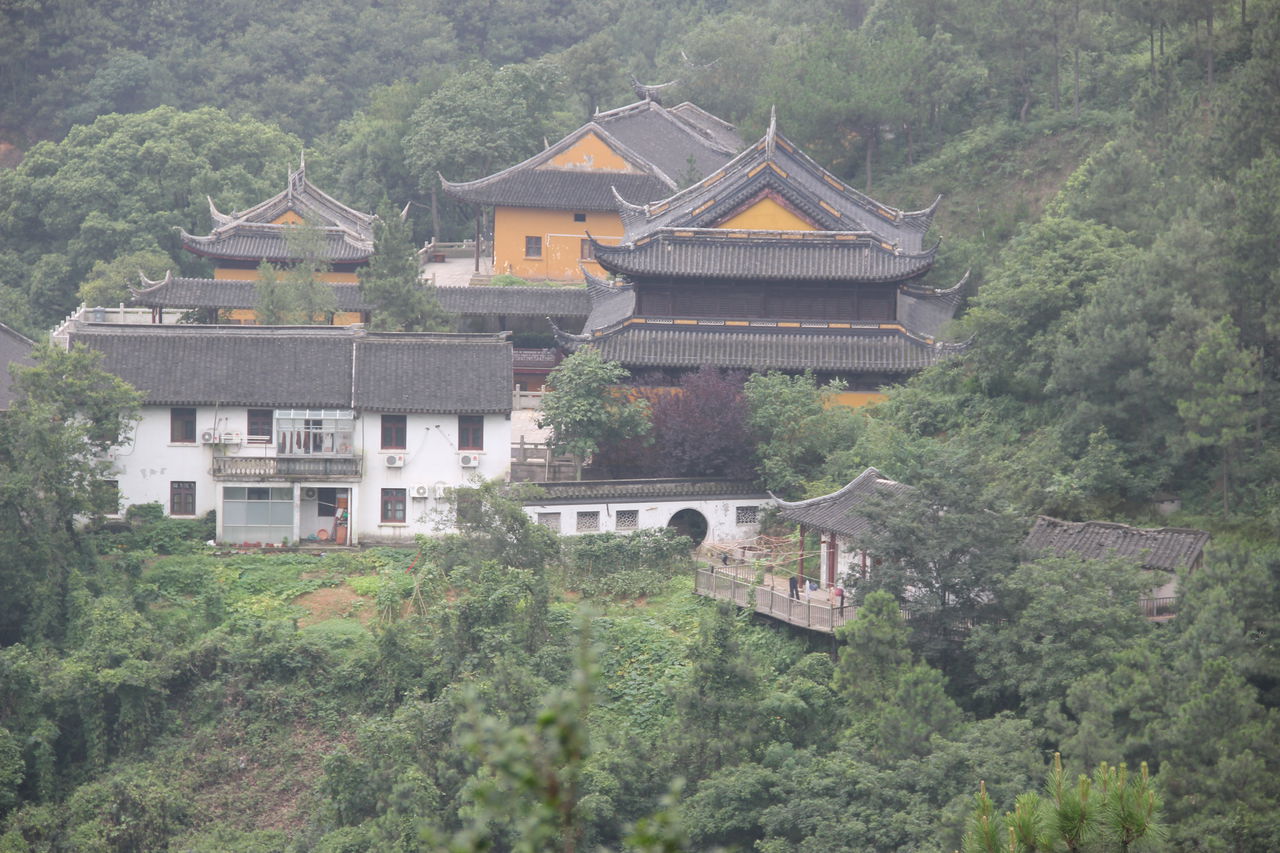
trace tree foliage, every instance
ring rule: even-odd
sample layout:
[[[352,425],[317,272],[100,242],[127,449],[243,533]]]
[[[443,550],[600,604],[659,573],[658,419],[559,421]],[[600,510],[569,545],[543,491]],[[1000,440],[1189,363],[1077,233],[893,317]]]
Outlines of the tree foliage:
[[[551,429],[550,445],[558,452],[568,452],[575,458],[578,478],[586,459],[606,443],[641,437],[648,432],[647,405],[643,400],[631,398],[620,384],[629,374],[619,363],[604,361],[594,348],[580,348],[550,372],[549,381],[552,390],[544,396],[538,422],[539,427]]]

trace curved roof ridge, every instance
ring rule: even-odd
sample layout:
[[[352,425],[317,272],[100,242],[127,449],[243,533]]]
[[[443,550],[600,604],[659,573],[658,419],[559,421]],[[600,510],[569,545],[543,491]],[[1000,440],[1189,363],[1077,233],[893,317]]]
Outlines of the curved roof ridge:
[[[445,190],[465,192],[488,187],[509,176],[524,169],[535,168],[566,150],[590,133],[596,133],[606,139],[618,154],[635,166],[643,173],[647,173],[674,188],[676,184],[673,180],[645,158],[621,142],[602,125],[593,120],[588,122],[550,146],[519,162],[492,174],[469,181],[450,181],[437,172]],[[583,170],[561,169],[566,172],[579,172]],[[609,173],[599,169],[600,173]]]
[[[136,297],[148,292],[156,290],[164,286],[171,284],[173,280],[172,269],[167,269],[164,277],[159,280],[150,280],[142,270],[139,270],[139,275],[140,283],[144,286],[139,288],[129,287],[130,292],[132,297]]]
[[[777,497],[771,490],[769,494],[777,500],[779,505],[786,508],[797,508],[817,505],[831,501],[843,496],[872,480],[893,483],[897,482],[884,477],[876,468],[869,466],[860,474],[839,490],[831,493],[814,498],[798,501],[787,501]]]

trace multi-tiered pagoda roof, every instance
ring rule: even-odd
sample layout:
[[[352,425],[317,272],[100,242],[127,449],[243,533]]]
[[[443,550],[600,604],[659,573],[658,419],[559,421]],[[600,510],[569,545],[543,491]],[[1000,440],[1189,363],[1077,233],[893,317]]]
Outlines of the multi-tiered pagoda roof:
[[[214,227],[208,236],[194,236],[179,228],[183,247],[194,254],[242,266],[255,266],[263,261],[281,264],[296,260],[291,254],[287,238],[288,230],[304,223],[320,229],[324,236],[327,259],[337,268],[360,265],[368,261],[374,251],[373,223],[377,217],[350,208],[316,187],[305,177],[305,163],[300,163],[299,168],[289,173],[287,185],[282,192],[247,209],[226,214],[219,211],[210,197],[209,204]]]
[[[594,258],[616,281],[588,276],[592,309],[581,335],[559,333],[566,346],[594,345],[607,358],[634,368],[692,369],[707,364],[733,368],[803,370],[886,381],[922,369],[963,347],[937,340],[961,301],[964,282],[942,290],[921,283],[933,264],[938,244],[923,246],[938,200],[923,210],[905,211],[880,203],[837,179],[777,132],[775,120],[762,139],[701,181],[664,199],[637,203],[619,187],[614,192],[626,234],[619,246],[594,241]]]

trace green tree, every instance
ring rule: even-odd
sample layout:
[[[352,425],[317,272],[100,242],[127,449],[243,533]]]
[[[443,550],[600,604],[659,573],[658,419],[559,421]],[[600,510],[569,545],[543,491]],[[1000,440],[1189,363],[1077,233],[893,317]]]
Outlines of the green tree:
[[[538,420],[539,427],[551,429],[550,444],[556,452],[569,452],[575,458],[575,476],[580,480],[584,461],[605,443],[643,436],[649,429],[647,404],[642,399],[631,399],[619,385],[629,374],[619,363],[604,361],[595,349],[583,346],[562,362],[549,375],[550,391],[544,395]]]
[[[375,253],[369,265],[359,273],[361,293],[372,306],[371,327],[378,330],[419,332],[448,330],[452,325],[436,298],[434,285],[423,284],[419,274],[419,266],[408,223],[384,200],[375,223]]]
[[[812,373],[790,376],[779,372],[755,373],[747,379],[743,390],[749,409],[748,423],[755,436],[760,463],[761,478],[767,488],[790,495],[800,492],[805,481],[822,478],[826,460],[838,449],[854,444],[860,427],[859,416],[846,407],[834,405],[832,398],[844,388],[835,382],[820,386]]]
[[[1159,819],[1162,803],[1144,763],[1137,774],[1130,774],[1124,766],[1114,767],[1102,762],[1091,777],[1082,775],[1072,781],[1057,754],[1049,772],[1043,795],[1030,792],[1018,797],[1014,811],[999,819],[984,784],[977,795],[964,840],[964,853],[1051,853],[1062,849],[1072,853],[1129,853],[1151,842],[1157,842],[1165,835]]]
[[[127,253],[110,261],[96,261],[78,290],[78,298],[83,306],[110,306],[130,300],[131,289],[140,287],[140,274],[151,280],[160,280],[173,263],[169,256],[155,249]]]
[[[291,260],[282,278],[291,294],[291,302],[295,312],[295,322],[306,325],[327,323],[338,305],[331,285],[322,278],[332,267],[329,252],[328,232],[322,227],[309,222],[301,225],[286,227],[285,232],[286,250]]]
[[[259,266],[254,287],[255,295],[255,318],[258,325],[287,325],[295,317],[294,292],[282,278],[281,271],[271,263],[264,261]]]
[[[174,226],[204,234],[210,226],[207,196],[214,196],[225,206],[244,207],[261,200],[283,181],[285,169],[298,150],[299,141],[272,126],[205,108],[189,113],[164,106],[141,114],[104,116],[88,126],[74,128],[61,142],[33,145],[16,168],[0,171],[0,266],[7,271],[2,287],[15,289],[31,304],[33,320],[49,325],[74,309],[78,289],[96,262],[109,262],[135,252],[161,250],[169,254],[174,268],[190,275],[208,274],[204,262],[181,250]]]
[[[1221,462],[1221,485],[1223,514],[1229,514],[1230,474],[1233,460],[1239,443],[1256,429],[1265,409],[1260,394],[1264,387],[1263,378],[1259,369],[1260,352],[1240,347],[1238,330],[1230,317],[1225,316],[1200,331],[1190,365],[1190,396],[1177,400],[1177,408],[1188,429],[1178,441],[1189,447],[1212,447],[1219,451]]]
[[[128,435],[141,396],[122,381],[99,369],[100,354],[79,347],[68,351],[41,344],[34,352],[35,367],[13,367],[17,398],[0,423],[0,569],[0,624],[5,626],[0,645],[21,639],[35,643],[60,641],[66,628],[76,572],[93,564],[93,550],[78,532],[75,519],[102,510],[94,501],[101,493],[98,483],[109,476],[111,464],[106,458],[107,449],[129,441]]]

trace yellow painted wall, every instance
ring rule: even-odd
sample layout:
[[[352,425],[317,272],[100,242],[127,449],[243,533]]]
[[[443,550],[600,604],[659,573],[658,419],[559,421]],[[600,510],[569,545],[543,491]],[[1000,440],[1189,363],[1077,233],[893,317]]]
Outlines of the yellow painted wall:
[[[232,269],[219,267],[214,270],[214,279],[221,280],[256,281],[259,277],[258,270],[254,268],[250,269]],[[358,274],[354,272],[338,272],[330,271],[320,275],[319,280],[330,283],[359,284]]]
[[[567,149],[537,168],[542,169],[554,168],[565,169],[586,169],[621,172],[638,172],[637,168],[619,155],[594,133],[588,133]]]
[[[720,223],[715,227],[729,229],[792,230],[817,230],[813,224],[800,217],[772,198],[765,197],[743,211]]]
[[[305,220],[297,213],[291,210],[288,210],[272,221],[274,224],[283,224],[300,225],[305,224]]]
[[[839,392],[830,398],[830,405],[839,405],[856,408],[888,399],[886,394],[875,392]]]
[[[574,222],[574,211],[504,207],[496,207],[494,223],[494,274],[508,273],[531,280],[581,281],[580,263],[595,275],[605,275],[603,269],[593,261],[581,262],[581,241],[588,231],[601,242],[613,244],[620,241],[623,230],[620,218],[615,212],[585,211],[586,222]],[[526,236],[542,237],[542,258],[525,258]]]
[[[228,312],[228,318],[233,324],[250,325],[257,325],[256,313],[250,309],[234,309]],[[332,325],[337,326],[344,326],[362,322],[361,314],[353,312],[336,312]]]

